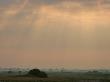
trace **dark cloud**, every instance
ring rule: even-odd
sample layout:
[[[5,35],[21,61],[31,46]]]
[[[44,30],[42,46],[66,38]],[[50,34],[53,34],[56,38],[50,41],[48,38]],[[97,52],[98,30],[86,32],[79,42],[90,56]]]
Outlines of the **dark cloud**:
[[[0,0],[0,7],[6,8],[15,4],[18,4],[22,2],[22,0]]]
[[[102,5],[106,6],[107,4],[107,8],[109,4],[110,6],[110,1],[108,0],[28,0],[28,6],[29,5],[35,6],[48,5],[53,5],[53,6],[57,4],[59,4],[65,2],[78,3],[83,7],[94,8],[95,7],[96,8],[98,3],[100,3],[101,6],[104,6]],[[0,0],[0,6],[2,7],[6,7],[10,5],[18,4],[19,5],[23,3],[25,1],[27,0],[3,0]]]

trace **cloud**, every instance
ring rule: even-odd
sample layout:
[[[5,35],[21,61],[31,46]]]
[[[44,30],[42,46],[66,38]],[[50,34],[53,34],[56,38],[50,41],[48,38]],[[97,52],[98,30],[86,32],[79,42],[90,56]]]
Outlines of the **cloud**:
[[[3,10],[1,16],[1,20],[0,18],[1,24],[0,23],[1,28],[1,32],[3,32],[5,33],[1,35],[5,35],[11,38],[11,37],[13,38],[17,36],[20,37],[28,37],[28,39],[31,38],[27,36],[31,36],[32,37],[24,46],[28,45],[40,44],[39,46],[46,47],[48,46],[49,49],[53,47],[54,48],[55,46],[57,50],[58,47],[63,47],[63,46],[66,42],[66,46],[69,48],[75,48],[77,45],[78,49],[83,43],[80,43],[81,37],[80,37],[82,32],[83,36],[87,36],[84,38],[83,37],[84,43],[85,44],[86,44],[86,39],[89,39],[89,38],[92,33],[92,30],[94,33],[94,29],[98,27],[102,24],[106,26],[107,28],[109,25],[109,19],[107,19],[109,15],[109,11],[103,12],[97,11],[97,9],[92,10],[94,11],[89,11],[87,6],[87,9],[84,7],[88,5],[84,5],[89,3],[94,4],[97,2],[95,0],[91,1],[88,1],[86,0],[83,2],[80,0],[69,1],[65,0],[58,1],[52,0],[53,1],[44,0],[46,1],[36,0],[22,0],[24,1],[20,1],[19,4],[10,4],[10,7]],[[93,37],[91,40],[87,41],[90,45],[91,47],[94,43],[91,42],[95,40],[94,39]],[[24,39],[24,42],[27,40],[22,38],[17,41]],[[38,4],[37,6],[33,5],[31,4]],[[25,29],[27,31],[25,35]],[[82,28],[84,30],[81,32]],[[5,29],[6,31],[6,32],[4,31]],[[86,34],[87,32],[88,36]],[[104,21],[99,21],[102,20]],[[30,31],[27,30],[32,30]],[[23,42],[18,42],[21,43]],[[54,45],[52,44],[55,43]],[[73,46],[76,45],[75,47]],[[80,21],[80,25],[79,23]],[[91,28],[91,32],[90,30]]]
[[[35,62],[37,58],[33,56],[37,56],[43,57],[43,59],[48,60],[48,58],[45,59],[44,54],[45,56],[45,54],[53,59],[50,59],[50,60],[54,59],[53,56],[57,59],[57,57],[61,56],[58,60],[62,59],[62,56],[65,56],[65,58],[62,62],[70,60],[68,59],[74,60],[73,59],[68,57],[68,55],[73,57],[72,55],[76,56],[79,61],[78,57],[82,55],[74,55],[75,53],[73,52],[80,52],[80,50],[83,54],[82,56],[85,56],[89,58],[94,58],[94,56],[87,55],[87,53],[83,53],[84,51],[87,52],[93,52],[97,51],[102,52],[106,51],[109,52],[110,46],[109,41],[110,43],[110,37],[109,39],[110,31],[109,33],[110,27],[109,29],[110,23],[110,19],[108,18],[110,14],[109,7],[109,3],[108,1],[96,2],[99,0],[46,0],[3,0],[1,1],[0,2],[0,12],[1,10],[0,19],[0,53],[6,56],[6,54],[13,56],[14,54],[18,57],[19,54],[23,57],[21,62],[25,62],[23,58],[28,57],[29,60],[30,59],[32,55],[34,59]],[[31,61],[25,60],[28,62],[32,63]],[[95,54],[97,58],[98,60],[98,56]],[[16,58],[15,55],[14,58]]]
[[[57,49],[61,48],[76,49],[76,48],[79,49],[95,49],[98,45],[103,46],[100,48],[107,48],[109,49],[109,46],[107,46],[109,40],[108,36],[105,33],[106,32],[96,31],[97,28],[99,31],[99,27],[106,31],[109,30],[109,25],[110,27],[108,16],[109,18],[110,14],[109,10],[106,10],[102,9],[101,12],[94,7],[93,5],[97,4],[95,0],[91,1],[83,0],[85,1],[79,0],[69,1],[65,0],[57,1],[53,0],[49,1],[50,0],[45,1],[37,0],[23,0],[16,4],[17,3],[4,3],[6,4],[10,4],[9,8],[6,8],[1,10],[0,23],[1,29],[0,27],[1,32],[0,36],[2,37],[3,40],[3,37],[10,37],[8,41],[5,39],[6,42],[3,42],[2,40],[2,48],[6,43],[11,45],[14,43],[15,40],[15,47],[19,45],[17,44],[21,44],[21,47],[27,47],[35,48],[48,49],[48,50],[54,48],[57,50]],[[95,8],[93,10],[89,10],[89,4],[93,4],[91,5]],[[102,36],[98,34],[101,34],[104,33],[104,35],[101,35],[103,36],[107,36],[106,38],[103,37]],[[16,43],[16,37],[22,37],[17,39],[19,40]],[[103,41],[99,43],[96,42],[100,40]],[[107,39],[107,42],[103,40],[102,40],[104,38],[106,41]],[[37,5],[31,5],[33,4],[39,4]],[[97,35],[97,39],[96,37],[93,37]],[[23,40],[24,37],[28,37],[24,39]],[[12,43],[11,41],[12,39]]]

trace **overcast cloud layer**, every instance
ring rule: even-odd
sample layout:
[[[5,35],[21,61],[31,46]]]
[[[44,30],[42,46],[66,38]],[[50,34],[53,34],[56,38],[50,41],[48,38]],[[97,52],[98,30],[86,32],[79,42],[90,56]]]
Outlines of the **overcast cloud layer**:
[[[17,67],[21,66],[24,67],[38,66],[41,67],[61,67],[74,68],[72,67],[79,68],[110,68],[109,61],[110,63],[110,54],[109,56],[110,50],[110,0],[0,0],[0,65],[8,67],[8,66]]]

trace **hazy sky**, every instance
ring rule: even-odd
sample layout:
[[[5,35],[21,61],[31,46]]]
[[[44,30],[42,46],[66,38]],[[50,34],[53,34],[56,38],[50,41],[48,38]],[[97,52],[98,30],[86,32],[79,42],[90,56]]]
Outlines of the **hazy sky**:
[[[110,0],[0,0],[0,66],[3,67],[31,67],[52,68],[60,67],[71,68],[110,68]]]

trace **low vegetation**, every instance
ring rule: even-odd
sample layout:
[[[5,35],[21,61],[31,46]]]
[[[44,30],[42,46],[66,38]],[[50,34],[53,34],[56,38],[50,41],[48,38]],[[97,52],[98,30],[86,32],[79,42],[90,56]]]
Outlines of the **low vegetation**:
[[[92,70],[94,71],[79,71],[75,72],[77,71],[71,72],[73,71],[69,72],[71,71],[67,72],[69,71],[44,71],[46,72],[39,70],[41,69],[32,69],[30,70],[24,70],[27,72],[19,71],[19,70],[17,71],[19,75],[16,75],[16,74],[13,70],[9,71],[7,71],[8,75],[9,76],[5,75],[0,77],[0,82],[110,82],[110,73],[105,71],[106,72],[96,71]],[[9,75],[10,73],[10,77]],[[2,73],[3,75],[3,72]]]
[[[48,77],[46,73],[42,71],[41,71],[38,69],[33,69],[29,71],[27,75],[28,76],[38,77],[43,78],[47,78]]]

